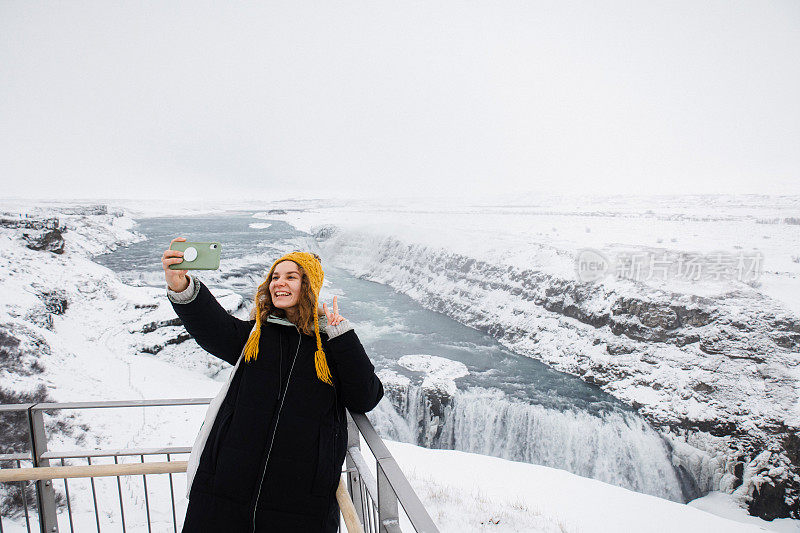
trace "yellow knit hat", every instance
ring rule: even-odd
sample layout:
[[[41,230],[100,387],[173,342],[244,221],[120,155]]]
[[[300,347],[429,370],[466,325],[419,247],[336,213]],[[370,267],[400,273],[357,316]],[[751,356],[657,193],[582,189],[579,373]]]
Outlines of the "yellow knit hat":
[[[280,263],[288,260],[297,263],[303,270],[309,281],[310,287],[314,295],[314,327],[317,345],[317,350],[315,354],[315,366],[318,379],[332,386],[332,379],[323,350],[319,330],[318,304],[319,294],[323,284],[324,274],[319,259],[313,254],[306,252],[292,252],[276,260],[269,272],[266,279],[259,288],[269,284],[276,266]],[[261,317],[262,305],[257,297],[255,317],[256,323],[245,346],[245,361],[249,362],[257,358],[261,326]]]

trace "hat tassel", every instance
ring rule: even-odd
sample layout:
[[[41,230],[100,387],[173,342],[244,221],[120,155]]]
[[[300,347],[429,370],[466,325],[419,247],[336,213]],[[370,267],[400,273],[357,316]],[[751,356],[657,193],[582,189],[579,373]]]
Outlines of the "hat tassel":
[[[317,350],[315,353],[315,368],[318,379],[332,386],[333,385],[332,378],[322,346],[319,330],[319,319],[316,311],[314,314],[314,321],[317,346]],[[315,311],[318,305],[318,296],[315,300]]]
[[[248,362],[255,360],[258,353],[258,349],[260,337],[261,322],[260,309],[257,309],[256,316],[256,323],[244,347],[245,361]]]

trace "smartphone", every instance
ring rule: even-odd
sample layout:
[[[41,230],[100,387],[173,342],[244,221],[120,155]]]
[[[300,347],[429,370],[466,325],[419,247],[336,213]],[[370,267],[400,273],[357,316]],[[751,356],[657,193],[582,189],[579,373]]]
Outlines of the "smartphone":
[[[170,244],[170,250],[176,250],[184,252],[183,261],[180,263],[169,265],[169,268],[173,270],[215,270],[219,268],[221,251],[221,244],[217,242],[198,242],[176,241]]]

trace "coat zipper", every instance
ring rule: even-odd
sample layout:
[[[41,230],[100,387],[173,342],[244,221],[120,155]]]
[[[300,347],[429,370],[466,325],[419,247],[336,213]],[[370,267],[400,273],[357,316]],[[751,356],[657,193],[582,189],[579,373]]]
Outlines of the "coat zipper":
[[[256,519],[258,502],[272,448],[282,409],[288,389],[293,369],[298,355],[302,340],[302,333],[299,336],[298,346],[287,376],[287,384],[282,397],[276,417],[276,421],[274,427],[271,437],[258,487],[258,488],[253,509],[252,526],[253,532],[255,533],[256,529]],[[278,357],[282,357],[281,353]]]

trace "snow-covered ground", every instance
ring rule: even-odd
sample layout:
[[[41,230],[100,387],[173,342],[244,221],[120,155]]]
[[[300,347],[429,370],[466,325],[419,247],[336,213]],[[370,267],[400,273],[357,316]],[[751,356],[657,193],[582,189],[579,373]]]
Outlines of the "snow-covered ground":
[[[431,450],[403,443],[390,443],[390,449],[433,518],[443,532],[496,531],[501,532],[584,533],[658,532],[669,533],[725,533],[765,531],[797,532],[797,520],[779,519],[769,522],[750,516],[727,495],[714,493],[685,505],[638,493],[556,469],[451,450]]]
[[[219,389],[227,369],[185,337],[162,290],[124,285],[112,271],[91,261],[90,256],[139,239],[133,218],[112,209],[105,213],[56,212],[53,205],[44,210],[26,209],[37,218],[56,216],[66,228],[64,254],[27,249],[18,228],[0,227],[0,327],[20,339],[20,352],[32,348],[44,372],[18,373],[0,368],[3,389],[27,392],[44,383],[51,401],[210,397]],[[747,520],[737,498],[716,494],[686,506],[543,467],[453,451],[428,450],[398,443],[390,446],[442,531],[757,531],[761,527],[795,532],[796,521],[765,522],[751,517],[749,526],[740,526],[692,508],[697,507]],[[385,282],[428,304],[428,294],[417,269],[415,280],[404,278],[403,268],[426,256],[413,255],[421,249],[440,250],[501,262],[544,254],[559,260],[558,246],[531,246],[525,232],[513,239],[520,227],[516,217],[482,218],[475,227],[475,213],[425,213],[425,209],[382,210],[380,223],[374,222],[377,210],[362,206],[306,212],[287,210],[298,207],[285,205],[286,215],[270,214],[268,218],[284,218],[304,229],[321,224],[337,226],[332,238],[320,240],[330,259],[367,277]],[[51,449],[182,446],[191,444],[204,414],[201,407],[105,409],[59,414],[74,431],[51,437]],[[697,459],[695,470],[710,469],[709,477],[726,475],[727,441],[719,444],[718,464],[708,459],[710,436],[695,440],[668,433],[676,446],[687,446],[678,457]],[[517,316],[501,292],[495,296],[476,292],[467,281],[457,289],[473,300],[469,306],[442,310],[469,324],[482,325],[470,308],[504,308],[503,318]],[[443,388],[465,369],[424,358],[409,357],[405,364],[437,374]],[[77,481],[69,486],[72,509],[93,525],[91,486]],[[140,480],[131,478],[122,482],[127,517],[143,516],[144,502]],[[106,489],[97,491],[103,521],[113,521],[119,505],[115,481],[109,480]],[[663,382],[684,380],[692,388],[692,369],[680,370],[682,353],[676,353],[672,363],[662,366]],[[168,501],[167,476],[148,476],[149,501]],[[568,333],[573,318],[538,316],[553,327],[541,333],[561,347],[570,345],[555,338],[559,323]],[[226,309],[243,317],[242,299],[231,292],[216,291]],[[769,411],[789,420],[781,386],[770,382],[771,392],[780,392]],[[185,511],[182,476],[175,476],[178,520]],[[52,311],[48,295],[56,288],[67,303],[65,311]],[[168,506],[156,511],[158,527],[171,528],[171,512]],[[756,417],[766,409],[764,397],[752,382]],[[790,260],[777,275],[791,284],[797,273]],[[685,399],[679,397],[672,403],[656,402],[657,412],[680,408]],[[775,235],[785,250],[797,243],[795,237]],[[386,242],[394,252],[381,264],[374,254],[386,254]],[[355,256],[374,244],[376,248],[357,262]],[[551,272],[568,267],[549,263],[541,266]],[[630,387],[610,390],[624,399]],[[752,469],[747,479],[754,480],[764,470]],[[773,223],[763,225],[767,233],[782,227]],[[391,263],[394,256],[406,257],[406,264]],[[777,465],[761,457],[767,471]],[[559,366],[535,349],[529,352]],[[424,230],[425,224],[433,224],[439,233]],[[482,318],[489,325],[498,316]],[[490,239],[492,225],[499,238]],[[5,531],[13,530],[4,519]],[[592,369],[600,377],[603,368]],[[699,411],[708,408],[698,401]]]

